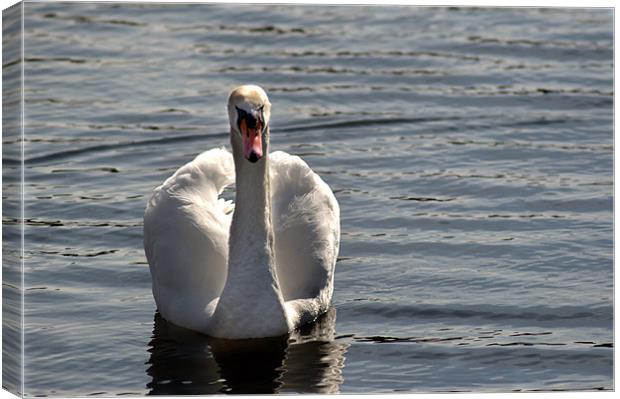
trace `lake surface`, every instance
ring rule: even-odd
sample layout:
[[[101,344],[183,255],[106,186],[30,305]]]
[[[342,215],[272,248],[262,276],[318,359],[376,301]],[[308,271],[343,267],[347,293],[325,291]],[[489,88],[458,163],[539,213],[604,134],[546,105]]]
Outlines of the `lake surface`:
[[[229,5],[183,5],[26,3],[25,8],[25,310],[25,394],[55,396],[299,392],[491,392],[613,389],[613,10],[607,9],[348,7]],[[272,149],[300,155],[331,186],[340,204],[342,233],[332,310],[316,323],[288,337],[242,343],[216,340],[175,327],[158,317],[150,289],[150,276],[142,246],[142,214],[152,189],[203,150],[229,145],[226,103],[230,89],[246,82],[264,86],[272,103]],[[20,141],[14,138],[18,125],[5,126],[5,193],[15,191]],[[18,303],[10,302],[5,309],[10,335],[19,325]],[[15,219],[4,215],[5,240],[15,239]],[[5,277],[19,280],[18,263],[6,262]],[[5,72],[18,77],[21,64],[6,58]],[[13,299],[19,287],[5,283],[5,296]],[[7,385],[20,370],[5,371]]]

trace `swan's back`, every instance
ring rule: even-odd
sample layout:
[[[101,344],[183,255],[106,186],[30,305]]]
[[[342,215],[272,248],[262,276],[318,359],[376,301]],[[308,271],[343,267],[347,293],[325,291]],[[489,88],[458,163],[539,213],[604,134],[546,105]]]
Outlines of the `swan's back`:
[[[309,299],[315,311],[324,312],[329,304],[333,290],[333,276],[339,245],[340,228],[339,221],[339,205],[327,184],[298,157],[279,151],[270,154],[270,175],[272,195],[272,220],[274,229],[277,275],[285,301],[304,300]]]
[[[226,279],[230,217],[228,205],[217,198],[224,187],[234,182],[234,166],[232,155],[224,149],[214,149],[201,154],[178,170],[160,186],[156,188],[147,206],[144,218],[144,247],[151,271],[154,297],[158,308],[163,317],[178,325],[204,332],[215,299],[219,297]]]

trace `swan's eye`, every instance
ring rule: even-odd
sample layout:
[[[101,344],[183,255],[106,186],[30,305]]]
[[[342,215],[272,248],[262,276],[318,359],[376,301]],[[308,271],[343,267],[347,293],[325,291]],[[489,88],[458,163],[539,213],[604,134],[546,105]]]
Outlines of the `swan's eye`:
[[[264,134],[265,123],[264,106],[264,104],[258,109],[259,113],[259,119],[261,128],[262,129]]]
[[[238,119],[242,119],[242,118],[246,117],[247,113],[245,110],[241,109],[236,106],[235,106],[238,115]]]
[[[241,126],[241,122],[248,119],[247,118],[248,115],[246,111],[235,106],[235,107],[237,111],[237,125],[239,129],[240,133],[242,131]]]

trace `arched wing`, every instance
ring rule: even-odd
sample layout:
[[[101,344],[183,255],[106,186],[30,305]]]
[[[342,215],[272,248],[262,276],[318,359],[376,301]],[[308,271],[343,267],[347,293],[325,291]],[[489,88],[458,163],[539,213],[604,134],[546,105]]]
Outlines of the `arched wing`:
[[[270,154],[270,170],[272,197],[272,221],[274,229],[277,275],[285,301],[304,300],[308,299],[315,303],[324,311],[330,302],[333,290],[333,275],[339,247],[340,228],[338,204],[329,186],[298,157],[279,151]]]
[[[230,205],[217,197],[226,186],[234,182],[234,166],[232,155],[224,149],[212,149],[201,154],[180,169],[155,190],[148,204],[144,217],[144,246],[152,277],[154,297],[160,312],[169,321],[187,328],[200,330],[205,326],[195,325],[199,312],[209,312],[207,305],[219,296],[223,288],[227,273],[228,239],[231,218]],[[207,313],[203,322],[209,321]]]

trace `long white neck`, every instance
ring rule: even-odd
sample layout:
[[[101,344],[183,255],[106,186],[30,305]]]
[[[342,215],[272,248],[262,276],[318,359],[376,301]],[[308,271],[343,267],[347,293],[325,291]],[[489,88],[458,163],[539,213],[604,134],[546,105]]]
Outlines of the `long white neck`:
[[[241,149],[234,148],[236,144],[233,140],[233,155],[235,164],[236,180],[236,190],[235,209],[232,220],[229,245],[229,277],[242,278],[249,273],[275,272],[275,266],[273,248],[273,230],[271,224],[271,206],[268,167],[268,153],[255,163],[251,163],[242,156]]]
[[[284,309],[284,304],[276,273],[273,230],[271,223],[271,207],[268,156],[268,147],[264,152],[264,156],[253,164],[243,157],[241,143],[233,136],[231,140],[236,174],[236,190],[235,209],[230,230],[229,243],[228,277],[216,311],[220,327],[226,327],[228,337],[232,333],[240,338],[245,334],[256,336],[262,333],[266,336],[284,334],[289,328]]]

